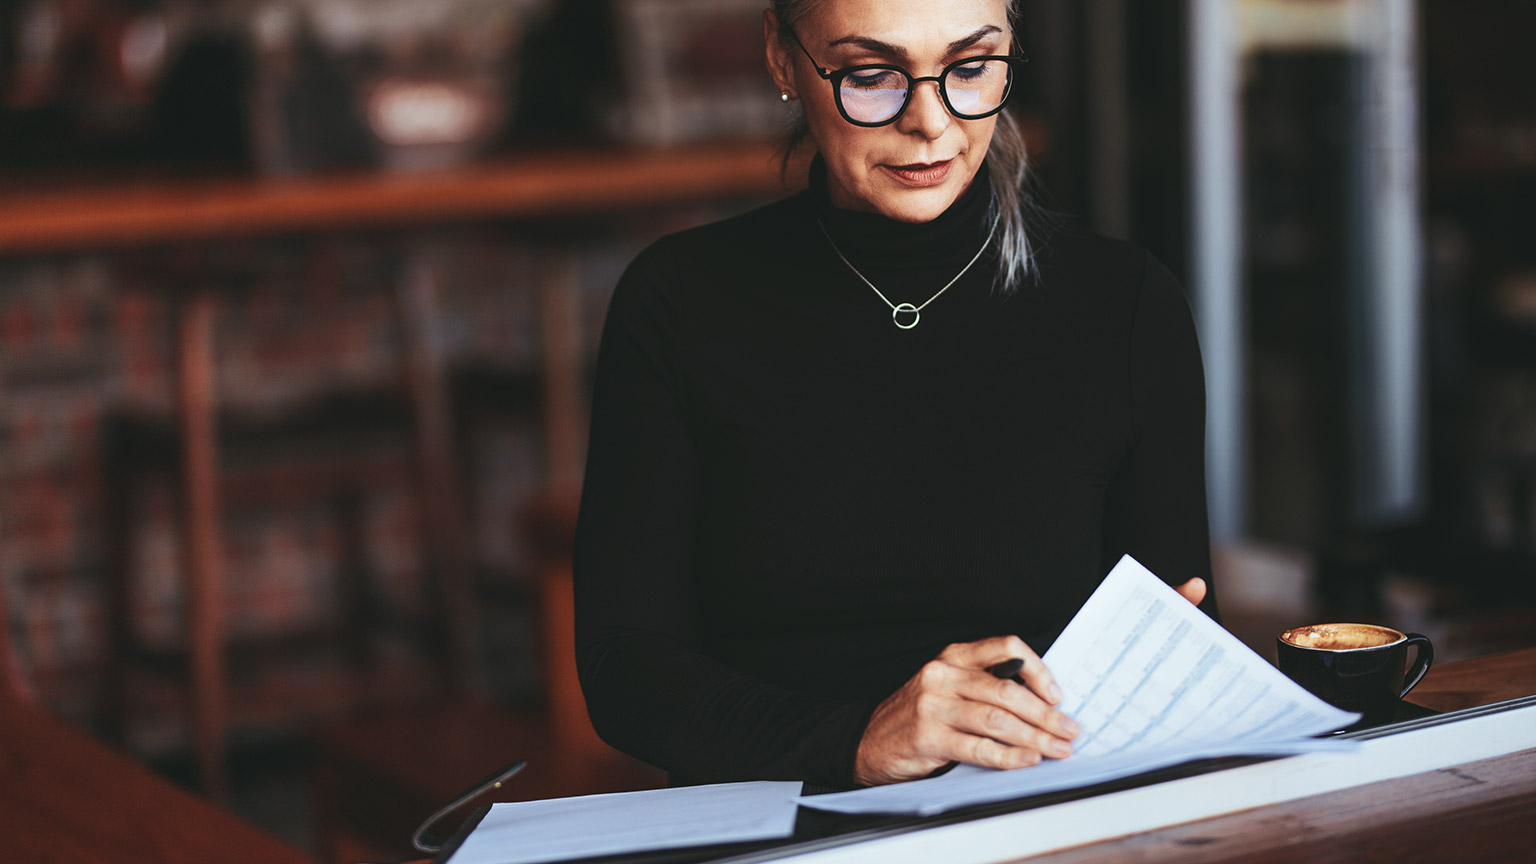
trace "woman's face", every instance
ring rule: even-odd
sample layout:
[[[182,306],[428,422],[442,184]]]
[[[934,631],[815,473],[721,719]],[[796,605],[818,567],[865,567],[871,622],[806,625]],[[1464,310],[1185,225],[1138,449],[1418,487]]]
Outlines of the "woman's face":
[[[918,84],[905,111],[892,124],[864,128],[847,122],[837,109],[831,84],[820,77],[806,53],[828,72],[860,64],[880,63],[900,66],[914,77],[938,75],[945,65],[968,56],[1008,54],[1012,39],[1005,0],[819,0],[796,22],[795,31],[806,50],[778,37],[778,22],[771,12],[764,15],[769,67],[777,86],[801,101],[811,134],[827,165],[830,200],[838,208],[876,212],[900,221],[921,222],[936,218],[967,190],[987,152],[997,119],[963,120],[947,112],[935,81]]]

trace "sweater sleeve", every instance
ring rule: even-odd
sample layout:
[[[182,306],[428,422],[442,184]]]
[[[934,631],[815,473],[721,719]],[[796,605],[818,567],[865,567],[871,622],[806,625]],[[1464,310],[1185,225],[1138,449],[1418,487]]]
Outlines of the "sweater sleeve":
[[[850,787],[857,746],[875,704],[817,697],[757,680],[709,656],[701,645],[702,622],[693,549],[700,501],[701,451],[685,409],[687,398],[679,351],[679,312],[664,289],[672,269],[662,246],[647,251],[631,265],[615,291],[599,349],[587,466],[574,554],[578,670],[593,726],[607,743],[691,783],[753,779],[790,779]]]
[[[1177,279],[1156,260],[1147,255],[1138,291],[1132,325],[1130,350],[1134,435],[1131,451],[1109,486],[1106,515],[1105,570],[1123,554],[1129,554],[1173,586],[1196,577],[1205,579],[1209,590],[1200,607],[1214,618],[1218,617],[1215,586],[1212,578],[1205,478],[1205,389],[1200,347],[1191,313]]]

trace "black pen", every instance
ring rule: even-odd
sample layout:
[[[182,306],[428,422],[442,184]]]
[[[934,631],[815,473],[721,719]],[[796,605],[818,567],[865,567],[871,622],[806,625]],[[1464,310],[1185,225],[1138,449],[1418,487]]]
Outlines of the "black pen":
[[[995,677],[1001,679],[1010,679],[1022,684],[1024,683],[1019,674],[1026,664],[1026,660],[1022,658],[1013,658],[987,667],[986,671]]]

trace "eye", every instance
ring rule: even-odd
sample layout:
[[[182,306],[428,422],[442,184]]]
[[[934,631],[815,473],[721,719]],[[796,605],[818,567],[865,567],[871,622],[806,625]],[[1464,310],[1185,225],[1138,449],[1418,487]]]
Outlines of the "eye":
[[[843,86],[864,89],[887,89],[905,86],[904,76],[895,70],[887,69],[867,69],[848,73],[844,79]]]
[[[978,80],[988,74],[991,65],[990,61],[978,61],[954,67],[950,70],[949,75],[960,81],[968,82]]]

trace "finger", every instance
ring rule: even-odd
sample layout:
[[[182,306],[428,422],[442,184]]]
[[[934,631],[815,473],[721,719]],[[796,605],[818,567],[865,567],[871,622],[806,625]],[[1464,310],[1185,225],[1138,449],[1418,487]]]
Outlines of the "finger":
[[[980,703],[958,703],[951,724],[954,729],[972,736],[991,739],[996,743],[1057,759],[1062,759],[1072,755],[1072,744],[1044,730],[1024,723],[1010,712]],[[971,761],[969,756],[962,755],[962,760]],[[978,746],[972,741],[969,746]]]
[[[1081,729],[1073,719],[1050,705],[1034,692],[1011,681],[996,679],[986,675],[972,672],[964,675],[956,675],[951,685],[955,694],[968,701],[996,708],[1009,714],[1025,726],[1041,730],[1063,740],[1070,740],[1081,734]],[[1019,743],[1017,738],[1007,738],[1008,743]]]
[[[1176,587],[1178,592],[1193,604],[1197,605],[1202,602],[1207,592],[1207,586],[1204,579],[1195,577]]]
[[[1038,764],[1043,758],[1039,750],[1026,747],[1009,746],[986,736],[969,734],[960,730],[948,729],[934,736],[944,758],[983,767],[1007,770]]]
[[[939,657],[950,665],[976,670],[982,670],[1010,659],[1023,659],[1024,665],[1017,675],[1025,684],[1049,704],[1058,704],[1062,698],[1062,693],[1054,678],[1039,657],[1023,640],[1016,636],[1000,636],[969,643],[959,643],[948,646]]]
[[[940,659],[957,666],[979,670],[1014,659],[1024,659],[1027,666],[1030,661],[1038,660],[1037,656],[1018,636],[998,636],[972,642],[951,644],[940,654]]]
[[[957,704],[951,724],[957,730],[973,735],[986,737],[1003,744],[1038,753],[1051,758],[1064,758],[1072,753],[1070,742],[1043,729],[1026,724],[1010,712],[998,707],[975,702],[962,702]]]
[[[1029,690],[1051,705],[1059,704],[1062,700],[1063,694],[1054,677],[1041,658],[1020,639],[1018,643],[1026,653],[1024,665],[1017,676]]]

